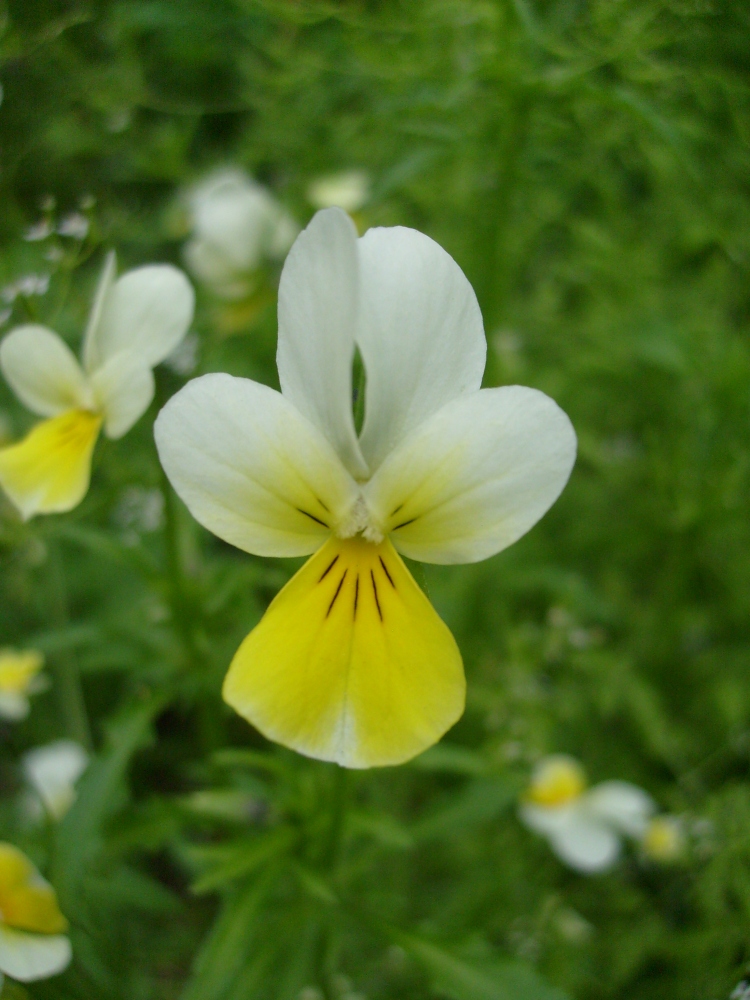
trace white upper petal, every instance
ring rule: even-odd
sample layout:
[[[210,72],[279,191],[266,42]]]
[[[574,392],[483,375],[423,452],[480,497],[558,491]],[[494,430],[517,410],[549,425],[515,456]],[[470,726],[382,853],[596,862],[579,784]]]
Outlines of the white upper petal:
[[[137,354],[145,365],[152,368],[161,361],[176,347],[187,331],[193,316],[194,292],[184,273],[171,265],[149,265],[128,272],[112,284],[105,286],[105,279],[112,274],[106,270],[100,286],[85,343],[84,362],[89,373],[95,371],[116,354],[127,349]]]
[[[561,860],[576,870],[586,873],[591,873],[603,871],[612,866],[619,856],[621,846],[619,837],[605,824],[597,821],[580,810],[572,812],[569,822],[550,836],[550,845]]]
[[[191,381],[169,401],[156,419],[155,434],[160,459],[172,484],[195,518],[204,526],[224,540],[248,552],[266,556],[298,556],[314,552],[330,534],[330,526],[347,518],[359,495],[358,488],[323,435],[278,392],[254,381],[213,373]]]
[[[105,304],[116,278],[117,260],[115,251],[110,251],[106,256],[97,286],[83,339],[82,357],[84,368],[90,372],[102,363],[102,359],[99,347],[98,333]]]
[[[361,441],[362,452],[373,471],[401,439],[450,400],[480,388],[486,357],[486,345],[481,314],[473,289],[460,268],[445,250],[424,234],[406,227],[370,229],[359,241],[360,269],[360,318],[356,337],[366,368],[366,412]]]
[[[542,517],[564,488],[575,460],[576,437],[569,419],[554,401],[536,389],[514,386],[482,390],[449,403],[420,426],[386,459],[364,491],[375,521],[403,554],[420,561],[438,563],[474,562],[489,557],[516,541]]]
[[[613,780],[601,783],[592,788],[585,796],[586,807],[590,814],[595,816],[626,835],[638,838],[642,836],[656,808],[655,803],[647,793],[637,786],[626,782]]]
[[[16,930],[0,923],[0,971],[12,978],[22,982],[29,982],[54,976],[65,969],[70,962],[72,953],[69,939],[63,935],[38,934]]]
[[[90,380],[97,400],[103,412],[105,433],[113,440],[124,435],[147,409],[154,395],[154,378],[152,370],[144,361],[141,355],[131,350],[124,350],[112,356],[92,375]]]
[[[341,209],[331,208],[317,213],[295,242],[284,265],[279,286],[279,327],[277,361],[282,394],[306,417],[322,431],[351,473],[358,478],[367,478],[368,470],[361,454],[355,431],[352,409],[352,368],[358,297],[358,262],[356,229],[350,218]]]
[[[0,365],[7,381],[20,400],[33,412],[42,416],[53,416],[73,408],[84,407],[92,402],[85,376],[76,358],[68,347],[56,333],[40,325],[26,325],[15,329],[6,336],[0,346]]]

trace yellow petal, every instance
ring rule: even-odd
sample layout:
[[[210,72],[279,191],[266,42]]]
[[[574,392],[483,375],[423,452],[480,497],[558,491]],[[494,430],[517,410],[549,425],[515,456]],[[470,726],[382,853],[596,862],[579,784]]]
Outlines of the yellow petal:
[[[101,416],[86,410],[70,410],[56,417],[37,424],[21,442],[0,450],[0,484],[25,519],[39,513],[52,513],[72,510],[83,498],[89,486],[92,453],[102,422]]]
[[[10,649],[0,649],[0,693],[7,693],[16,694],[25,693],[33,680],[42,668],[44,661],[44,655],[37,650],[17,651]]]
[[[544,758],[537,764],[529,787],[525,796],[525,801],[540,807],[555,809],[566,806],[580,797],[586,788],[585,772],[577,760],[564,754],[555,754]]]
[[[442,622],[388,540],[376,546],[359,538],[344,540],[333,538],[321,548],[280,592],[257,627],[246,638],[234,658],[224,684],[223,698],[267,737],[304,754],[352,768],[400,764],[435,743],[460,716],[464,707],[465,683],[460,652],[447,626]]]
[[[0,917],[3,924],[14,928],[41,933],[56,934],[67,930],[67,922],[59,909],[54,889],[42,877],[27,857],[10,843],[0,843]]]

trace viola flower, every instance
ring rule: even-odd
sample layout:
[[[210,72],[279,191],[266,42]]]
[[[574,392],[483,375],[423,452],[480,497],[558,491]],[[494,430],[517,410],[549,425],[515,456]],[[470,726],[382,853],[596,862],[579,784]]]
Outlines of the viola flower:
[[[194,277],[206,285],[219,297],[230,301],[246,298],[254,289],[255,273],[266,259],[277,260],[285,256],[297,235],[300,227],[266,188],[256,183],[239,169],[224,169],[211,174],[188,193],[188,205],[193,236],[184,249],[186,262]]]
[[[107,257],[84,338],[82,367],[60,336],[43,326],[32,324],[13,329],[0,344],[0,366],[6,379],[23,404],[38,415],[50,418],[36,425],[20,443],[0,449],[0,484],[25,520],[38,514],[69,511],[82,500],[89,486],[93,450],[102,425],[108,438],[117,439],[124,435],[148,408],[154,393],[153,367],[165,358],[182,339],[192,319],[194,299],[192,288],[183,273],[170,265],[153,265],[131,270],[115,281],[116,260],[113,252]]]
[[[42,690],[46,687],[45,679],[40,675],[44,662],[43,654],[35,650],[18,651],[10,649],[1,649],[0,654],[0,717],[10,721],[20,721],[28,716],[30,709],[29,696]]]
[[[70,942],[65,935],[68,925],[59,909],[55,892],[25,855],[10,843],[0,843],[0,972],[22,982],[29,982],[54,976],[66,968],[72,957]]]
[[[224,700],[269,738],[307,755],[354,768],[403,763],[433,744],[462,715],[466,690],[461,656],[453,637],[410,574],[399,554],[428,563],[456,563],[483,560],[516,541],[543,515],[564,488],[575,457],[575,436],[568,417],[543,392],[518,386],[480,389],[487,350],[480,311],[471,286],[452,258],[427,236],[407,228],[371,229],[359,240],[352,220],[338,208],[319,211],[290,251],[280,280],[278,362],[281,392],[247,379],[216,373],[195,379],[173,397],[158,416],[155,431],[161,461],[176,490],[199,522],[228,543],[260,556],[313,556],[279,594],[235,655],[223,687]],[[366,368],[366,412],[361,436],[357,437],[352,409],[352,371],[355,342]]]
[[[84,748],[74,741],[63,739],[28,751],[22,759],[22,770],[34,796],[27,800],[29,814],[35,819],[41,819],[43,815],[42,808],[53,820],[60,820],[72,805],[76,797],[75,785],[88,765],[88,755]]]
[[[624,836],[640,840],[643,836],[655,807],[650,797],[638,787],[622,781],[607,781],[587,789],[585,772],[577,760],[566,755],[558,754],[543,758],[537,765],[520,807],[520,818],[531,829],[547,838],[553,851],[568,866],[585,873],[601,872],[611,867],[618,860]]]

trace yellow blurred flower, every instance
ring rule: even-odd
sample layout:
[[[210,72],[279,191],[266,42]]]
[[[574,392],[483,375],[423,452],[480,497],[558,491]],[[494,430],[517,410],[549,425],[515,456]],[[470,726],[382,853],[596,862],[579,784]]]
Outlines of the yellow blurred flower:
[[[69,940],[65,935],[68,925],[59,908],[54,890],[25,855],[12,844],[1,842],[0,847],[0,972],[24,983],[53,976],[65,969],[71,960],[71,948]]]
[[[652,818],[645,830],[641,841],[641,845],[644,855],[650,860],[666,864],[676,861],[683,855],[685,848],[685,838],[682,824],[678,817],[667,815],[662,815]]]
[[[10,649],[1,649],[0,654],[0,717],[13,721],[20,721],[28,715],[30,708],[29,696],[45,688],[46,684],[41,672],[44,662],[43,654],[35,650],[18,651]]]

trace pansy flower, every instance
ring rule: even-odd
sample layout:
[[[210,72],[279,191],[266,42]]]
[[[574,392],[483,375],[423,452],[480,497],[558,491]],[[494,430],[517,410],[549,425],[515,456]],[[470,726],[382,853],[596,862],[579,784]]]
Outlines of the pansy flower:
[[[542,516],[564,488],[575,457],[575,436],[568,417],[543,392],[516,386],[480,390],[486,347],[480,310],[469,282],[452,258],[427,236],[407,228],[376,228],[359,240],[352,220],[337,207],[319,212],[295,243],[284,266],[279,289],[278,368],[282,392],[246,379],[215,373],[194,380],[172,398],[156,419],[156,441],[168,477],[197,520],[225,541],[257,556],[313,556],[282,590],[235,655],[223,688],[225,700],[265,735],[306,755],[354,768],[402,763],[436,742],[464,711],[465,683],[461,657],[453,637],[413,579],[400,555],[430,563],[471,562],[487,558],[514,542]],[[352,369],[356,344],[366,369],[366,410],[361,435],[356,434],[352,403]]]
[[[22,852],[9,843],[0,843],[0,972],[16,980],[27,982],[51,977],[65,969],[71,960],[70,940],[65,935],[68,925],[59,908],[54,890]]]
[[[630,783],[611,779],[587,789],[585,772],[577,760],[564,754],[555,754],[544,758],[537,764],[520,806],[520,818],[529,828],[546,837],[553,851],[568,866],[585,873],[596,873],[610,868],[619,858],[624,836],[640,841],[648,828],[649,820],[655,810],[654,802],[645,791]]]
[[[0,718],[12,721],[21,721],[29,714],[30,706],[29,696],[46,688],[46,679],[40,674],[45,660],[43,654],[36,650],[0,649]]]
[[[88,491],[93,450],[102,425],[107,436],[115,440],[123,436],[148,408],[154,393],[153,367],[165,358],[182,339],[192,319],[194,299],[192,288],[183,273],[170,265],[153,265],[131,270],[115,281],[116,263],[114,253],[107,257],[84,338],[82,366],[64,341],[50,329],[35,323],[19,327],[8,333],[0,346],[0,366],[11,388],[29,410],[47,419],[36,425],[21,442],[0,450],[0,485],[25,519],[39,513],[65,512],[76,506]]]

